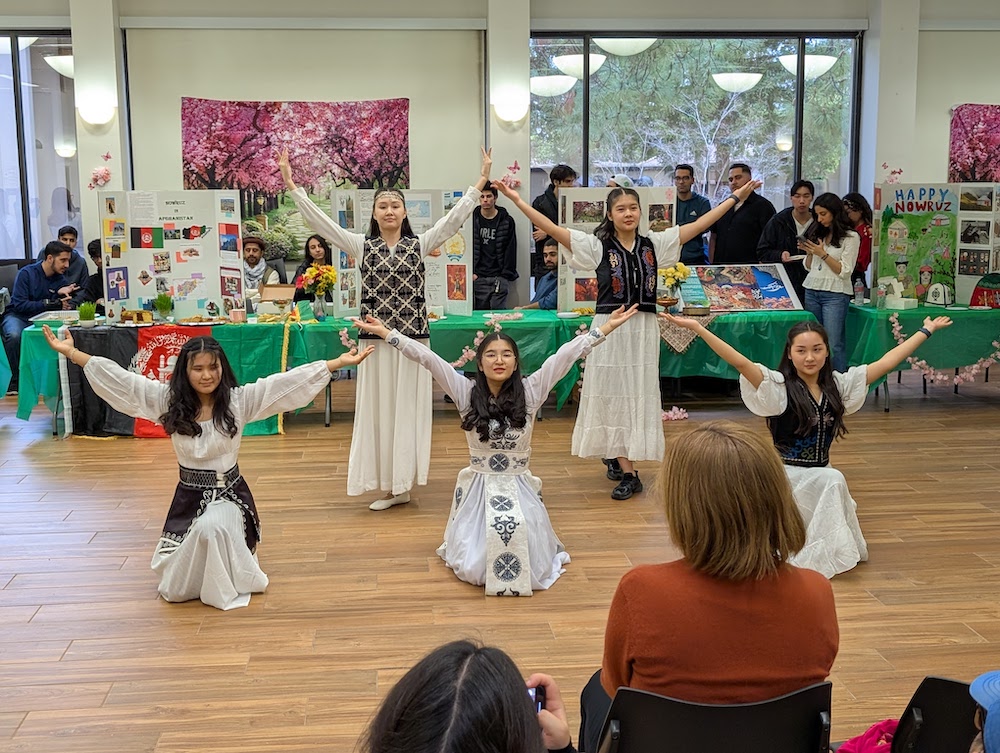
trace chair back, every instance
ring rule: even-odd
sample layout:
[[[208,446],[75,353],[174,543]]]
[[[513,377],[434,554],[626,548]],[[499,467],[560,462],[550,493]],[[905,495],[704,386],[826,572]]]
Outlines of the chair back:
[[[892,742],[892,753],[968,753],[971,743],[977,732],[974,723],[976,704],[969,692],[970,684],[950,679],[928,676],[921,683],[913,695],[899,723]]]
[[[599,753],[794,753],[826,753],[829,747],[831,696],[832,683],[824,682],[766,701],[745,704],[715,705],[688,702],[630,688],[619,688],[611,706],[602,731]]]
[[[267,265],[274,269],[277,272],[280,284],[287,284],[287,275],[284,258],[279,257],[268,261],[267,260]]]

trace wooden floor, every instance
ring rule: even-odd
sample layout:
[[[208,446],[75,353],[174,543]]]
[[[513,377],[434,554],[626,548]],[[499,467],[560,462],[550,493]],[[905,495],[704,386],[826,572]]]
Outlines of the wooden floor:
[[[572,700],[600,662],[608,605],[620,576],[633,565],[673,558],[661,512],[651,494],[613,503],[602,465],[568,455],[574,410],[548,414],[537,428],[532,468],[543,480],[551,519],[573,559],[556,586],[529,599],[498,599],[456,579],[434,554],[445,524],[454,477],[468,458],[453,410],[437,398],[431,477],[409,505],[376,514],[367,510],[368,499],[345,497],[350,416],[338,414],[328,430],[317,411],[291,418],[285,436],[244,439],[241,466],[256,497],[264,530],[259,555],[271,587],[244,609],[224,613],[195,602],[173,606],[159,600],[149,562],[177,474],[167,440],[54,440],[43,407],[26,423],[14,418],[15,399],[0,400],[0,751],[61,752],[253,753],[257,751],[349,751],[388,687],[424,653],[444,641],[469,636],[507,649],[523,670],[551,672]],[[901,388],[893,384],[893,412],[885,415],[875,398],[849,421],[850,434],[834,449],[834,462],[848,478],[871,551],[871,561],[834,580],[841,631],[840,653],[833,671],[833,735],[841,740],[877,720],[899,715],[920,678],[931,673],[967,680],[1000,663],[1000,385],[966,385],[957,397],[944,385],[921,397],[918,376],[908,373]],[[764,428],[734,400],[681,400],[692,420],[665,424],[669,435],[700,421],[721,416]],[[336,384],[338,405],[349,405],[354,382]],[[645,463],[641,475],[650,480],[656,467]],[[575,701],[570,725],[578,725]]]

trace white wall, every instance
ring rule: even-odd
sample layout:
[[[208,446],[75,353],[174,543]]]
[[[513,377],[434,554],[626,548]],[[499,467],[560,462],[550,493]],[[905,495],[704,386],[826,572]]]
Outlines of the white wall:
[[[920,33],[917,78],[916,140],[914,145],[913,170],[904,172],[903,182],[942,182],[946,180],[950,124],[950,108],[962,104],[1000,104],[1000,79],[995,75],[994,52],[1000,44],[1000,31],[986,32],[970,32],[933,31]],[[879,113],[879,117],[892,118],[892,113]]]
[[[473,31],[282,31],[134,30],[126,32],[135,184],[136,189],[182,189],[180,127],[181,96],[234,100],[345,101],[407,97],[410,101],[410,185],[425,187],[465,187],[476,180],[484,136],[483,103],[482,33]]]

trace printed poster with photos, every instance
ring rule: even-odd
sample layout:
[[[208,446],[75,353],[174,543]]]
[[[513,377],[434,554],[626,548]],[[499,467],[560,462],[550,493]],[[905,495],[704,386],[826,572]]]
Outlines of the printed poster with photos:
[[[436,257],[425,256],[425,296],[428,312],[440,311],[442,315],[471,315],[473,302],[471,289],[472,277],[472,222],[470,217],[459,231],[440,246],[441,254]],[[429,229],[459,202],[464,194],[462,190],[420,189],[405,189],[404,193],[407,216],[413,232],[419,235]],[[342,227],[352,232],[367,233],[371,219],[375,191],[370,189],[334,190],[331,200],[333,215]],[[360,272],[355,261],[345,252],[334,249],[338,275],[338,294],[334,300],[335,315],[339,317],[360,315]]]
[[[606,214],[606,201],[611,188],[562,188],[559,193],[559,225],[592,234]],[[637,187],[633,189],[639,194],[641,212],[638,231],[642,236],[653,232],[662,232],[675,224],[676,202],[675,187]],[[558,280],[558,311],[568,311],[579,308],[595,308],[597,299],[597,279],[593,270],[572,270],[561,253]]]
[[[99,191],[105,296],[110,319],[118,319],[122,310],[152,309],[153,300],[160,292],[173,296],[175,319],[199,315],[225,315],[233,308],[243,308],[242,256],[238,191]]]
[[[772,310],[799,310],[803,308],[788,278],[783,264],[749,264],[745,265],[709,265],[693,267],[693,274],[682,283],[680,292],[683,305],[700,306],[709,306],[712,312],[726,312]]]

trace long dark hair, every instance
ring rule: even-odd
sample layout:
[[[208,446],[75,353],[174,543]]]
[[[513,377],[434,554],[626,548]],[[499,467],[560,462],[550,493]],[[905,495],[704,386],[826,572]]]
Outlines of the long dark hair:
[[[808,240],[815,242],[821,242],[828,239],[829,245],[839,248],[848,232],[853,232],[853,228],[840,198],[834,193],[826,192],[816,197],[813,203],[813,213],[815,217],[817,207],[822,207],[831,213],[832,219],[829,229],[823,225],[815,218],[804,233]]]
[[[639,195],[634,189],[630,188],[616,187],[609,192],[606,199],[606,211],[603,219],[594,232],[595,237],[603,241],[606,241],[614,237],[615,230],[611,216],[611,212],[614,204],[626,195],[634,198],[639,203],[641,209],[641,201]]]
[[[402,191],[394,188],[381,188],[376,191],[373,200],[373,211],[367,236],[369,238],[374,238],[381,237],[381,231],[374,216],[374,206],[382,194],[387,193],[393,193],[403,197]],[[416,235],[412,229],[407,216],[404,216],[401,225],[401,237],[415,237]],[[404,208],[405,211],[405,198],[403,198]]]
[[[519,670],[507,654],[497,648],[481,646],[462,640],[446,644],[429,653],[408,671],[388,693],[363,736],[360,747],[362,753],[545,753],[536,715]]]
[[[853,209],[860,212],[862,219],[862,223],[870,227],[873,225],[873,213],[870,205],[868,201],[862,194],[855,192],[851,192],[844,195],[842,200],[845,208],[845,213],[849,209]]]
[[[478,368],[470,398],[470,408],[463,417],[461,428],[465,431],[477,431],[481,442],[488,442],[491,438],[490,423],[496,421],[501,432],[508,426],[522,430],[527,423],[526,399],[521,372],[521,364],[518,347],[513,339],[501,332],[492,332],[481,341],[476,353],[476,361]],[[510,378],[504,382],[497,397],[493,398],[482,364],[483,355],[490,344],[499,340],[510,345],[515,357],[516,366]]]
[[[303,261],[297,268],[293,277],[293,280],[297,278],[315,263],[309,251],[309,245],[312,240],[316,240],[324,250],[324,258],[322,263],[326,265],[333,265],[333,261],[332,248],[325,238],[318,234],[310,235],[305,242],[304,249],[304,257]]]
[[[833,375],[830,348],[827,332],[822,325],[814,321],[802,321],[792,326],[788,332],[778,371],[784,376],[789,405],[797,419],[795,434],[800,437],[809,434],[816,422],[816,414],[808,387],[798,374],[790,357],[790,350],[795,339],[798,335],[808,332],[815,332],[820,335],[827,350],[827,358],[818,375],[818,385],[828,401],[834,415],[833,435],[835,439],[843,436],[848,432],[843,419],[845,411],[843,400]],[[770,428],[776,417],[766,419]]]
[[[196,437],[201,436],[202,430],[197,420],[201,407],[201,401],[188,376],[188,367],[194,358],[203,353],[209,353],[221,367],[221,379],[213,395],[214,402],[212,416],[215,427],[232,438],[236,435],[238,428],[230,406],[231,392],[238,384],[235,374],[220,344],[212,337],[200,336],[191,338],[183,345],[177,358],[170,384],[167,411],[158,419],[168,434],[178,433],[182,435]]]

